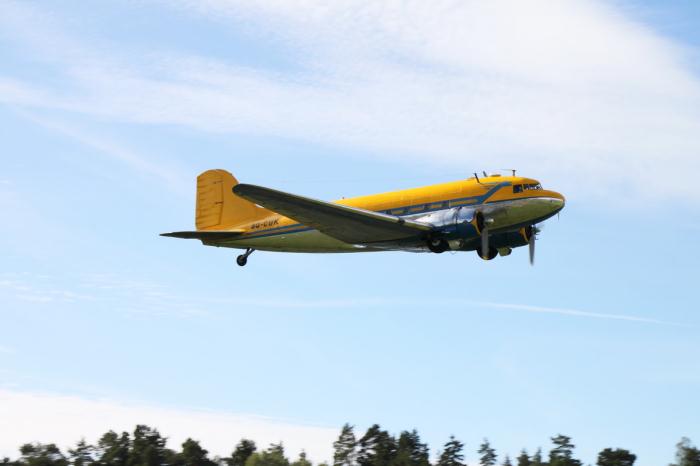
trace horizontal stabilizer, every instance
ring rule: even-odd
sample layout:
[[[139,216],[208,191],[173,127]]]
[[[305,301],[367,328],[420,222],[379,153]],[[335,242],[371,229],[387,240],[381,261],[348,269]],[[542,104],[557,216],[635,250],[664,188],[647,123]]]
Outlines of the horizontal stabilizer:
[[[231,230],[229,231],[186,231],[163,233],[160,236],[188,239],[197,239],[207,241],[218,241],[238,238],[243,232],[236,230]]]
[[[238,184],[232,188],[235,194],[268,209],[288,217],[332,237],[351,244],[361,244],[421,238],[433,229],[431,225],[404,219],[400,217],[333,203],[325,202],[254,185]]]

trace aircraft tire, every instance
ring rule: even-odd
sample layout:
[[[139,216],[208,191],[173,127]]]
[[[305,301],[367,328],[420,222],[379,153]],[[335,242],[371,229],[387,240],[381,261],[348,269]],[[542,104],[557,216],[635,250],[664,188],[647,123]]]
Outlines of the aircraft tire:
[[[442,253],[448,250],[449,246],[448,242],[443,239],[435,240],[437,239],[429,239],[427,242],[428,249],[434,253]]]
[[[241,266],[242,267],[246,265],[247,263],[247,257],[244,255],[239,255],[238,257],[237,255],[236,261],[237,265]]]
[[[495,258],[498,254],[498,250],[497,249],[493,247],[489,247],[488,254],[485,256],[483,256],[481,250],[477,248],[476,252],[479,257],[484,260],[491,260]]]

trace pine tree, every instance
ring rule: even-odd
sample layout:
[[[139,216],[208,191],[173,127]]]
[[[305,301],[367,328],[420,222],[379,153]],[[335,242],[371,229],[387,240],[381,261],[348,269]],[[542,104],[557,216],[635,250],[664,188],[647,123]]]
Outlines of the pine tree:
[[[503,463],[503,466],[512,466],[511,460],[510,459],[508,455],[507,456],[506,454],[505,459]]]
[[[480,446],[478,452],[480,456],[480,466],[494,466],[497,461],[497,455],[495,451],[491,446],[487,438],[483,442]]]
[[[615,449],[607,448],[598,453],[597,466],[633,466],[637,456],[624,449]]]
[[[312,466],[312,463],[307,459],[307,455],[305,451],[303,449],[300,453],[299,457],[295,462],[291,463],[291,466]]]
[[[523,449],[520,454],[517,458],[517,466],[532,466],[532,463],[525,449]]]
[[[160,466],[167,462],[168,458],[174,456],[173,452],[166,450],[166,439],[162,437],[158,431],[145,425],[137,425],[133,434],[132,447],[129,455],[128,466]]]
[[[418,432],[414,429],[412,432],[405,431],[400,434],[398,442],[395,456],[392,462],[392,466],[430,466],[429,459],[429,450],[427,445],[421,442]]]
[[[126,466],[129,460],[130,450],[130,438],[128,432],[123,432],[120,436],[113,431],[109,431],[102,436],[98,442],[98,449],[101,453],[98,461],[101,466]]]
[[[532,457],[531,462],[531,466],[545,466],[545,464],[543,461],[542,453],[542,449],[538,448],[534,455]]]
[[[696,448],[691,442],[689,438],[683,437],[677,445],[676,458],[677,463],[670,465],[671,466],[700,466],[700,449]]]
[[[357,442],[354,433],[354,427],[347,423],[343,426],[337,441],[333,443],[334,453],[333,466],[355,466],[357,453],[356,448]]]
[[[454,436],[450,436],[450,438],[444,446],[444,450],[440,455],[436,466],[466,466],[466,463],[463,462],[464,458],[463,452],[464,444],[458,440]]]
[[[571,442],[571,437],[560,434],[550,439],[555,446],[550,452],[549,457],[549,466],[581,466],[581,462],[578,460],[573,458],[573,450],[575,446]]]
[[[86,443],[84,439],[81,439],[76,445],[75,449],[69,449],[68,454],[69,452],[70,463],[74,466],[89,466],[95,462],[95,455],[96,451],[95,447]]]
[[[189,438],[182,444],[182,451],[175,456],[175,462],[177,465],[190,466],[216,466],[216,463],[208,458],[208,451],[200,446],[199,442]]]
[[[257,448],[255,442],[251,440],[246,439],[242,439],[236,446],[230,458],[224,458],[223,461],[229,466],[244,466],[247,460],[252,454],[256,452]]]
[[[371,426],[359,442],[359,449],[357,457],[357,462],[359,466],[389,466],[395,457],[396,451],[396,442],[394,438],[385,431],[381,429],[378,424]]]
[[[46,444],[37,443],[33,444],[26,444],[20,447],[20,452],[22,456],[18,463],[24,466],[68,466],[68,462],[58,447],[54,444]]]

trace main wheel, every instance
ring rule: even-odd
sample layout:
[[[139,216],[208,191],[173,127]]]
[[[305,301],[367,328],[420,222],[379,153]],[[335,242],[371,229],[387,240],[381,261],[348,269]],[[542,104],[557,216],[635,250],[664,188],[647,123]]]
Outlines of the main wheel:
[[[247,263],[247,257],[244,255],[238,255],[236,259],[237,264],[242,267],[243,265],[244,267]]]
[[[482,255],[482,252],[480,248],[477,249],[476,252],[479,257],[484,260],[491,260],[495,258],[498,254],[498,250],[497,249],[493,247],[489,247],[487,256]]]
[[[427,245],[429,250],[434,253],[442,253],[449,249],[449,245],[446,240],[442,239],[433,238],[427,240]]]

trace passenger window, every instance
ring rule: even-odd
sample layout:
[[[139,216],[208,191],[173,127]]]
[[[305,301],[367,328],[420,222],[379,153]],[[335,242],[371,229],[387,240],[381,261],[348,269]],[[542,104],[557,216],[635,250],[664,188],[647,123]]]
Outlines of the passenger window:
[[[513,193],[519,193],[523,191],[523,185],[517,184],[519,185],[513,185]]]

